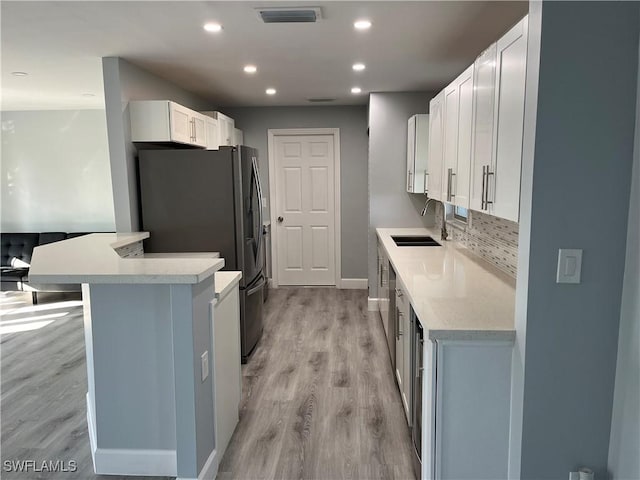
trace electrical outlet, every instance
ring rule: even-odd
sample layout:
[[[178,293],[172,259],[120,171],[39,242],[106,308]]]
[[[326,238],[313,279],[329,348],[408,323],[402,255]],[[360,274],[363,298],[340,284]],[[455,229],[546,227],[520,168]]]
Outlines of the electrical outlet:
[[[209,366],[208,351],[205,351],[201,356],[201,372],[202,382],[204,382],[208,376],[209,374]]]

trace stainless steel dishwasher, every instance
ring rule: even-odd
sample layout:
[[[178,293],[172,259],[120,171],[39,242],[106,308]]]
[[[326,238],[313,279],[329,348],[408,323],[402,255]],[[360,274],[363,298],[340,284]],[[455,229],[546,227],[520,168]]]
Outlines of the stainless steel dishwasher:
[[[396,273],[389,261],[388,276],[388,298],[389,314],[387,317],[387,323],[386,328],[387,332],[387,341],[392,367],[392,371],[395,372],[396,368],[396,326],[397,320],[396,291]]]
[[[411,353],[413,382],[412,387],[412,395],[413,399],[412,406],[412,442],[414,449],[413,463],[416,479],[421,479],[422,430],[422,393],[424,374],[424,338],[423,329],[421,324],[412,308],[411,309],[412,341]]]

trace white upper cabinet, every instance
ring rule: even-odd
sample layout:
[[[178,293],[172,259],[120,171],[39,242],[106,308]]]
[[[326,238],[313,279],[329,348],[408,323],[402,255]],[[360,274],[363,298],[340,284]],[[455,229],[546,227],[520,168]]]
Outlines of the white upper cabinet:
[[[218,120],[208,115],[204,115],[205,121],[206,136],[207,144],[206,148],[209,150],[218,150],[220,143]]]
[[[234,128],[234,139],[233,144],[236,145],[243,145],[244,143],[244,138],[243,131],[237,128]]]
[[[407,158],[407,192],[412,193],[426,193],[427,189],[427,165],[429,142],[429,115],[425,114],[418,114],[409,118],[408,123]]]
[[[218,146],[230,146],[234,145],[234,136],[235,120],[217,111],[206,111],[201,113],[206,116],[212,117],[217,121],[218,131]]]
[[[429,140],[427,162],[427,176],[426,193],[428,197],[437,200],[443,200],[442,182],[444,155],[444,105],[445,91],[442,91],[430,101],[429,112]]]
[[[473,65],[468,68],[453,82],[444,91],[444,156],[443,191],[442,200],[465,208],[469,207],[469,194],[471,155],[472,125]]]
[[[478,57],[474,65],[474,108],[472,162],[472,177],[470,197],[470,208],[477,211],[484,211],[486,170],[488,166],[493,165],[494,108],[495,98],[496,46],[495,42]]]
[[[151,101],[133,101],[129,103],[129,107],[131,126],[131,139],[135,142],[173,142],[202,147],[206,146],[205,119],[201,114],[176,103],[166,100],[155,100]]]
[[[528,30],[528,17],[525,17],[491,47],[480,56],[476,62],[479,71],[476,77],[474,131],[472,198],[471,208],[516,222],[519,220],[519,206],[526,74],[526,65]]]

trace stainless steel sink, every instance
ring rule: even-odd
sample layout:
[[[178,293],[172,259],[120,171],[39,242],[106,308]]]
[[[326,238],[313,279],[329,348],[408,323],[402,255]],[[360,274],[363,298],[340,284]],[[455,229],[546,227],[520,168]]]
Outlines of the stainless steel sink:
[[[404,246],[442,246],[430,236],[417,236],[392,236],[391,238],[393,239],[397,246],[403,247]]]

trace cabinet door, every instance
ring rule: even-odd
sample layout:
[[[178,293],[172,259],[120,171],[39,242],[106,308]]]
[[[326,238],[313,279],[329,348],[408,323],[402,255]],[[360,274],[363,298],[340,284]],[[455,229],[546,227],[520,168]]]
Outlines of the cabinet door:
[[[207,144],[207,150],[215,150],[219,148],[219,135],[218,122],[216,119],[206,116],[205,117],[205,124]]]
[[[170,132],[172,141],[183,143],[191,144],[193,135],[191,119],[191,110],[184,107],[174,102],[169,102]]]
[[[442,91],[430,101],[429,112],[429,135],[428,158],[426,188],[428,197],[438,200],[443,200],[442,187],[444,152],[444,114],[444,100],[445,92]]]
[[[414,193],[415,177],[415,157],[416,135],[416,116],[411,116],[408,121],[407,150],[407,165],[406,188],[407,192]]]
[[[236,145],[244,145],[243,132],[243,131],[237,128],[234,128],[234,140],[233,144]]]
[[[402,329],[404,333],[403,338],[404,373],[403,374],[402,397],[408,424],[412,427],[412,406],[413,400],[412,395],[413,373],[413,364],[411,356],[411,345],[413,338],[412,318],[411,318],[409,302],[407,300],[402,307],[403,311],[402,320],[403,324]]]
[[[478,57],[474,65],[474,86],[473,99],[474,107],[472,159],[470,195],[470,208],[477,211],[485,211],[486,173],[493,163],[494,115],[495,90],[496,52],[496,43],[494,43]]]
[[[207,146],[207,140],[205,118],[201,115],[195,112],[194,111],[191,118],[192,126],[193,138],[192,142],[193,144],[205,147]]]
[[[403,313],[400,309],[401,302],[397,296],[396,301],[396,310],[395,314],[396,326],[396,370],[395,372],[396,378],[401,395],[404,389],[403,383],[404,377],[404,336],[406,332],[403,329]]]
[[[469,191],[471,160],[472,124],[473,66],[470,66],[458,79],[458,97],[459,101],[458,110],[458,139],[455,175],[453,179],[454,187],[454,202],[456,206],[467,208],[469,207]]]
[[[489,197],[493,202],[490,214],[516,222],[519,220],[519,208],[523,134],[527,44],[528,34],[528,17],[525,17],[497,42],[496,85],[497,92],[494,109],[496,113],[494,127],[496,133],[495,142],[495,166],[488,180]]]
[[[444,98],[444,151],[443,192],[443,196],[442,200],[446,202],[452,202],[454,197],[453,186],[453,181],[456,173],[458,138],[458,120],[459,94],[458,85],[454,82],[445,89]]]
[[[378,310],[380,314],[382,320],[384,325],[384,319],[382,316],[382,301],[383,279],[383,255],[379,246],[378,249],[378,262],[377,281],[377,285],[378,295],[377,293],[378,301]]]

